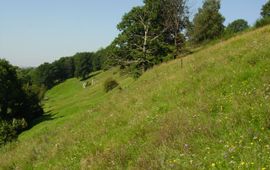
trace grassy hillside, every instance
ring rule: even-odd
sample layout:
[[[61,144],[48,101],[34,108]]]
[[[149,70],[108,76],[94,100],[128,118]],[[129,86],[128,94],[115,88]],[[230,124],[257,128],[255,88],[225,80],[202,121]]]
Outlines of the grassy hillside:
[[[20,135],[18,142],[10,144],[0,150],[0,165],[2,169],[142,169],[270,169],[270,30],[270,26],[236,37],[195,53],[185,58],[183,68],[181,68],[181,61],[177,60],[157,66],[143,75],[139,80],[135,81],[130,78],[119,76],[116,69],[103,72],[95,76],[96,85],[86,89],[82,89],[82,83],[75,79],[69,80],[57,86],[48,92],[44,107],[48,113],[41,122],[28,131]],[[122,90],[116,89],[106,95],[103,90],[103,83],[107,77],[114,77],[120,83]]]

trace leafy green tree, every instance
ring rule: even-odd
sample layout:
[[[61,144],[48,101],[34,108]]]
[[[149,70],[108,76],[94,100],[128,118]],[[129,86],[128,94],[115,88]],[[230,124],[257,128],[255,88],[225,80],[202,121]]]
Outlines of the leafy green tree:
[[[18,78],[21,80],[24,85],[32,85],[33,82],[32,75],[35,69],[30,67],[31,68],[18,68],[16,69],[17,71]]]
[[[152,10],[147,8],[145,6],[141,7],[135,7],[128,13],[124,16],[122,22],[118,24],[118,29],[122,32],[116,40],[117,44],[116,46],[119,50],[117,51],[125,54],[120,56],[122,57],[122,62],[127,65],[131,64],[135,64],[143,69],[147,69],[149,66],[153,64],[154,60],[154,56],[151,52],[151,48],[154,44],[154,41],[158,41],[158,38],[160,38],[159,32],[159,28],[155,27],[154,22],[155,22],[156,16]]]
[[[53,65],[49,63],[45,63],[36,68],[34,76],[34,82],[40,85],[44,85],[48,88],[52,88],[56,83],[56,77],[59,72],[57,66]]]
[[[270,0],[268,0],[266,4],[262,7],[261,14],[262,17],[265,18],[270,17]]]
[[[144,71],[156,64],[158,64],[173,57],[167,57],[172,55],[173,53],[175,57],[184,45],[185,37],[183,33],[189,23],[188,18],[188,9],[186,4],[186,0],[144,0],[144,5],[135,7],[123,16],[122,21],[117,26],[120,33],[116,39],[104,50],[103,55],[105,55],[107,59],[102,59],[102,63],[106,66],[111,66],[120,65],[122,69],[125,68],[130,71],[135,73],[135,77],[139,76]]]
[[[25,86],[23,84],[25,81],[18,78],[17,73],[17,69],[11,65],[5,60],[0,60],[0,145],[10,140],[27,127],[27,124],[31,122],[31,121],[44,113],[40,105],[40,101],[37,95],[31,90],[30,85],[26,82],[29,85]]]
[[[106,53],[106,49],[101,49],[99,50],[93,54],[92,60],[93,70],[93,71],[97,71],[102,69],[104,66],[104,64],[103,64],[105,61]]]
[[[128,59],[129,54],[128,47],[127,49],[127,44],[121,43],[121,41],[119,41],[120,36],[121,38],[121,33],[110,45],[106,47],[105,53],[106,55],[106,59],[104,65],[104,69],[108,69],[111,67],[112,67],[120,65],[123,69],[126,65],[128,65],[127,61],[130,59],[131,61],[131,57],[129,58]]]
[[[103,66],[103,62],[105,62],[105,57],[106,55],[104,50],[100,50],[99,52],[93,53],[86,52],[82,53],[78,53],[71,57],[63,57],[57,60],[52,63],[45,63],[36,68],[29,71],[24,70],[20,69],[19,73],[23,77],[25,81],[31,81],[34,85],[33,86],[35,91],[39,91],[40,95],[38,96],[43,96],[44,92],[44,86],[48,89],[52,88],[53,86],[62,82],[69,78],[76,77],[84,79],[87,78],[88,74],[94,71],[100,70]]]
[[[85,53],[78,53],[74,56],[75,68],[75,74],[74,72],[75,77],[80,78],[83,80],[86,79],[90,72],[91,73],[93,71],[93,67],[92,62],[93,53],[83,52]]]
[[[246,20],[242,19],[237,19],[239,20],[236,20],[229,24],[226,29],[226,32],[231,33],[236,33],[241,32],[249,28],[248,22]]]
[[[264,17],[266,18],[261,18],[256,21],[255,26],[257,28],[265,26],[270,24],[270,17]]]
[[[220,9],[220,0],[205,0],[201,9],[200,7],[198,12],[195,16],[193,20],[193,29],[191,37],[194,42],[199,43],[208,40],[214,39],[218,37],[222,34],[224,30],[224,26],[223,23],[225,20],[224,18],[219,11]]]
[[[63,57],[58,60],[52,63],[45,63],[36,68],[32,74],[32,76],[31,74],[34,83],[40,86],[44,85],[44,86],[48,88],[48,89],[53,87],[55,85],[69,78],[70,78],[74,77],[75,67],[74,58],[72,57]]]
[[[75,69],[74,61],[72,57],[63,57],[58,60],[52,63],[52,64],[55,68],[56,69],[55,72],[56,76],[55,74],[55,81],[57,82],[61,82],[69,78],[70,78],[74,77],[74,73]]]
[[[0,60],[0,119],[4,120],[8,120],[12,118],[17,113],[13,112],[13,108],[15,108],[16,104],[20,103],[21,96],[22,92],[20,81],[17,79],[17,75],[15,67],[11,66],[8,62],[4,60]]]
[[[189,14],[186,0],[162,0],[161,2],[162,4],[161,9],[162,14],[161,14],[163,21],[164,27],[168,27],[168,30],[164,33],[167,33],[167,38],[164,40],[171,44],[174,44],[175,50],[175,54],[176,56],[180,52],[184,45],[185,39],[183,35],[183,30],[187,29],[187,28],[189,24],[189,19],[188,14]],[[169,41],[173,39],[173,42]]]
[[[255,24],[255,27],[258,27],[256,28],[260,27],[270,24],[270,0],[268,0],[266,4],[264,5],[263,6],[261,10],[261,14],[262,18],[258,19]]]
[[[150,67],[161,62],[171,53],[177,51],[172,48],[174,45],[176,50],[182,42],[179,37],[184,38],[180,35],[185,27],[185,23],[188,18],[186,14],[186,6],[184,0],[163,0],[145,0],[143,6],[134,7],[131,11],[124,15],[122,20],[117,27],[120,32],[119,36],[114,41],[109,48],[110,54],[110,58],[112,58],[116,61],[113,63],[119,63],[123,68],[128,67],[140,74],[141,73]]]
[[[9,121],[13,119],[14,118],[24,118],[30,121],[31,120],[36,117],[43,113],[43,112],[39,104],[39,100],[35,93],[32,92],[30,88],[24,88],[23,85],[22,81],[18,79],[17,75],[16,68],[11,65],[6,61],[4,60],[0,60],[0,119]]]

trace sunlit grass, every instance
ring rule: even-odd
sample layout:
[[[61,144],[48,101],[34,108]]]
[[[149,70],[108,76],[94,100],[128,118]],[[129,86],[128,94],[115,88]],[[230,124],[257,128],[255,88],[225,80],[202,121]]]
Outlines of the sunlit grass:
[[[19,141],[2,148],[0,158],[0,166],[4,169],[14,168],[23,169],[138,169],[262,169],[270,169],[270,30],[270,26],[232,38],[186,57],[182,69],[180,59],[157,66],[144,74],[139,80],[135,81],[128,77],[120,77],[116,69],[103,72],[94,77],[96,84],[86,89],[82,89],[82,81],[71,79],[59,85],[48,92],[44,108],[52,115],[50,120],[42,122],[20,136]],[[118,81],[123,90],[116,89],[109,93],[105,93],[103,89],[103,83],[108,77],[112,77]]]

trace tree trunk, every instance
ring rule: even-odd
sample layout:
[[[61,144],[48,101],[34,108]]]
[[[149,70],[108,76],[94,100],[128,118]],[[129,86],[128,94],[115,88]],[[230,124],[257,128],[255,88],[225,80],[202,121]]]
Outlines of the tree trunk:
[[[178,56],[180,51],[177,39],[177,34],[179,33],[175,32],[174,35],[175,36],[174,40],[176,51],[175,55],[177,59],[177,55]],[[182,56],[180,60],[182,61],[180,61],[181,63],[181,68],[183,68],[183,59]]]
[[[148,35],[148,29],[145,25],[144,38],[143,49],[143,53],[145,57],[146,55],[146,50]]]

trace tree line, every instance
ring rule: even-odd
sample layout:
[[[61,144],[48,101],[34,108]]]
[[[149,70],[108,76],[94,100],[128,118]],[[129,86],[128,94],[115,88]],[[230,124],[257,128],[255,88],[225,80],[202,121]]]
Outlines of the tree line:
[[[27,68],[23,69],[25,73],[25,74],[28,78],[29,83],[34,84],[35,84],[46,89],[50,89],[51,88],[55,85],[64,81],[67,79],[75,77],[80,79],[83,80],[87,78],[89,74],[89,73],[103,69],[105,69],[104,63],[104,59],[102,54],[104,50],[102,49],[95,53],[91,52],[84,52],[78,53],[73,56],[69,57],[63,57],[51,63],[46,63],[42,64],[36,68]]]
[[[191,21],[189,9],[187,4],[188,0],[144,0],[144,5],[132,8],[130,12],[126,13],[123,17],[121,22],[117,26],[120,33],[110,45],[106,48],[107,54],[106,58],[112,63],[116,65],[120,65],[122,69],[125,69],[132,73],[134,77],[139,77],[143,72],[157,64],[174,59],[189,52],[188,49],[195,45],[199,45],[209,41],[225,37],[230,37],[238,33],[250,29],[248,22],[243,19],[238,19],[232,22],[226,27],[224,24],[225,19],[220,12],[221,4],[220,0],[204,0],[202,7],[198,9],[198,11]],[[254,27],[256,28],[270,23],[269,15],[270,7],[270,0],[262,7],[261,14],[261,18],[258,19]]]
[[[188,0],[144,0],[144,5],[135,7],[123,16],[121,22],[116,26],[120,33],[107,47],[96,52],[88,52],[78,53],[70,57],[64,57],[52,63],[45,63],[34,69],[29,69],[29,75],[33,83],[37,84],[41,87],[48,89],[61,82],[72,77],[76,77],[84,80],[92,72],[116,66],[120,66],[121,69],[132,74],[136,79],[148,69],[165,61],[174,59],[189,52],[189,49],[195,45],[199,45],[209,41],[225,37],[229,37],[249,29],[248,22],[243,19],[238,19],[228,24],[227,28],[224,24],[225,19],[220,12],[221,4],[220,0],[204,0],[202,7],[198,9],[198,11],[191,20],[189,9],[187,4]],[[270,7],[270,0],[262,8],[261,13],[261,17],[256,23],[254,27],[259,27],[270,23],[269,15]]]

